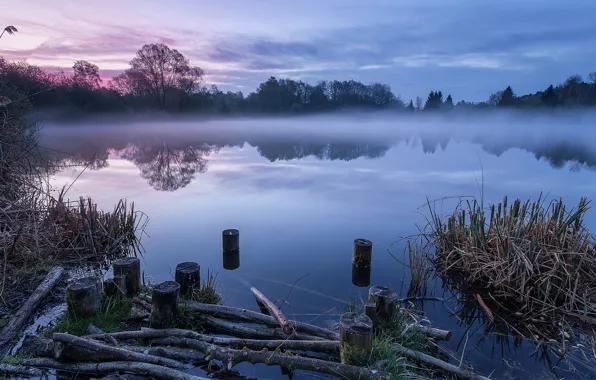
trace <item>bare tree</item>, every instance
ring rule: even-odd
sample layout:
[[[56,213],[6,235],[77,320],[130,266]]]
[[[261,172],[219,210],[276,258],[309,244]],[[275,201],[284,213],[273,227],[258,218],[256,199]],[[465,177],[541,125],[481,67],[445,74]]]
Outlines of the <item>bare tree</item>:
[[[420,111],[422,109],[423,103],[423,99],[421,97],[417,96],[416,99],[416,111]]]
[[[87,61],[81,60],[75,62],[73,67],[74,73],[73,80],[75,84],[85,87],[89,87],[93,89],[96,89],[100,87],[102,82],[99,72],[99,68],[98,66]]]
[[[588,74],[588,77],[593,87],[595,91],[596,89],[596,72],[592,72]]]

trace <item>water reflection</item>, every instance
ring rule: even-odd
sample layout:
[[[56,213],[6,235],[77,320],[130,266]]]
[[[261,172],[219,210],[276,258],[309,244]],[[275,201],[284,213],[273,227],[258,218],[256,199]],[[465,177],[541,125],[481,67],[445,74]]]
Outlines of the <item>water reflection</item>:
[[[352,282],[354,286],[361,287],[367,287],[370,285],[371,273],[371,266],[359,266],[352,263]]]
[[[223,254],[223,268],[227,270],[235,270],[239,268],[240,266],[240,254],[239,250],[235,250],[237,251],[223,251],[222,256]]]

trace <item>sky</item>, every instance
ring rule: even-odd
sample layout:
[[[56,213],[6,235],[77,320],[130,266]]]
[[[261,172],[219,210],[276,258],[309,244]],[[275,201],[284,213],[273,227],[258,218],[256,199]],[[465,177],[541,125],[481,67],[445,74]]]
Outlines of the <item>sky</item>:
[[[562,82],[570,75],[579,74],[585,77],[596,70],[596,0],[509,0],[489,1],[467,0],[367,0],[236,1],[162,0],[93,1],[83,0],[1,0],[1,22],[18,28],[16,35],[4,35],[0,41],[0,55],[10,60],[22,60],[51,69],[72,67],[75,60],[83,59],[99,65],[103,78],[109,78],[123,71],[143,44],[160,42],[178,50],[206,72],[206,83],[215,84],[223,90],[250,92],[270,76],[299,79],[313,84],[320,80],[354,80],[386,83],[406,101],[417,96],[425,97],[432,89],[452,94],[454,100],[483,101],[492,93],[509,85],[519,94],[531,93]]]

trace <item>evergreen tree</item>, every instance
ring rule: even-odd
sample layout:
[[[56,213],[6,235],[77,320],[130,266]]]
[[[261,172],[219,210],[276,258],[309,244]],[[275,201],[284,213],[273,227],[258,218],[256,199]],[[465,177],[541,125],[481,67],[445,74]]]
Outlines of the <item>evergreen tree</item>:
[[[428,96],[424,109],[427,110],[434,110],[438,109],[442,106],[443,102],[442,96],[443,96],[441,91],[431,91]]]
[[[407,111],[411,112],[415,112],[415,108],[412,100],[410,100],[410,101],[407,107],[406,106]]]
[[[510,85],[503,92],[501,98],[498,103],[497,105],[501,107],[507,107],[514,106],[517,102],[516,96],[515,95]]]
[[[450,93],[445,101],[444,106],[447,109],[453,109],[454,107],[453,99],[452,98]]]
[[[547,106],[552,107],[556,107],[558,104],[558,95],[555,91],[553,85],[550,85],[547,89],[547,90],[542,93],[541,98],[542,103]]]

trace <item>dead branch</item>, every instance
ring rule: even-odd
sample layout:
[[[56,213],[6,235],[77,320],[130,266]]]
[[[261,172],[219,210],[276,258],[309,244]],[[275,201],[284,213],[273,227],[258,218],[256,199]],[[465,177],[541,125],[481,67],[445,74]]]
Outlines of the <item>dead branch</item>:
[[[303,334],[295,333],[289,336],[280,328],[272,328],[254,327],[239,323],[231,322],[212,317],[205,317],[204,320],[208,325],[217,330],[221,331],[240,337],[248,338],[271,339],[311,340],[314,341],[326,341],[326,339],[314,336]]]
[[[294,326],[285,316],[277,306],[272,302],[263,294],[259,290],[254,287],[251,287],[251,291],[257,299],[259,303],[266,307],[269,312],[277,321],[287,335],[291,334],[295,331]]]
[[[428,336],[437,340],[443,340],[448,341],[450,340],[452,335],[451,331],[434,328],[432,327],[417,324],[413,326],[413,329],[417,330],[427,335]]]
[[[8,364],[0,363],[0,373],[16,375],[23,375],[31,377],[43,377],[43,372],[36,368],[28,367],[17,365],[12,365]]]

